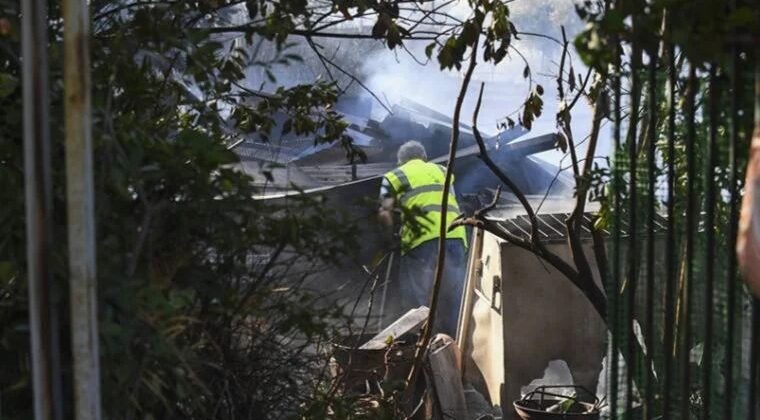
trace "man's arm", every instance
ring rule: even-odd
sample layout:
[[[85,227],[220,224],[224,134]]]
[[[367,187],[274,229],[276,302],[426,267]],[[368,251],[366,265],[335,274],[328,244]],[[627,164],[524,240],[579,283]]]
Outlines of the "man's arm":
[[[378,210],[378,218],[381,224],[388,227],[393,227],[393,209],[395,200],[392,198],[388,198],[383,200],[379,209]]]

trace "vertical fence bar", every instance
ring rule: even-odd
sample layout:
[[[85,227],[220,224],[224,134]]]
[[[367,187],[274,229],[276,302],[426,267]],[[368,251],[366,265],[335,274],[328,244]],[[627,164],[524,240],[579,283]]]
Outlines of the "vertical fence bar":
[[[708,65],[709,75],[701,84],[702,73],[697,70],[702,64],[687,57],[688,74],[683,106],[685,173],[681,174],[676,163],[677,84],[679,73],[675,66],[677,49],[668,38],[667,53],[662,54],[668,61],[667,151],[663,148],[667,182],[666,277],[663,298],[653,265],[657,247],[653,241],[653,220],[656,215],[657,154],[654,115],[650,116],[648,130],[638,132],[641,86],[656,87],[657,67],[649,67],[648,81],[640,81],[637,72],[642,54],[636,40],[638,10],[632,16],[631,90],[626,156],[616,156],[618,164],[613,178],[615,195],[613,230],[624,225],[616,220],[627,217],[627,232],[612,235],[616,250],[623,241],[628,248],[625,261],[614,260],[609,290],[618,276],[625,278],[624,293],[610,295],[611,304],[623,295],[617,311],[610,311],[611,325],[620,331],[612,331],[612,341],[628,351],[626,412],[630,413],[632,398],[632,380],[645,379],[644,387],[637,381],[644,400],[642,418],[658,419],[656,392],[662,391],[662,418],[731,419],[740,411],[738,397],[747,390],[736,388],[740,376],[744,384],[747,370],[737,371],[740,356],[745,370],[748,356],[750,366],[749,417],[742,411],[741,419],[757,420],[760,380],[760,304],[753,298],[751,320],[739,311],[741,293],[734,247],[737,235],[742,158],[737,153],[744,130],[738,128],[744,121],[742,111],[749,102],[741,97],[744,85],[740,67],[744,60],[743,44],[730,45],[728,66],[724,70],[716,62]],[[636,339],[632,326],[638,311],[638,319],[645,315],[647,352],[644,367],[638,357],[633,358]],[[661,332],[664,337],[664,385],[654,384],[649,370],[653,359],[659,363],[661,354],[650,345]],[[738,329],[741,322],[751,322],[751,348],[738,350]],[[646,290],[637,287],[637,266],[646,259]],[[756,124],[760,125],[760,59],[756,59],[757,73]],[[653,310],[659,304],[665,305],[664,330],[657,329],[660,318]],[[698,368],[692,362],[694,344],[702,342],[702,353]],[[615,407],[618,388],[613,381],[610,401],[613,419],[618,413]],[[722,111],[722,90],[730,87],[730,110]],[[657,107],[657,92],[650,92],[646,105],[652,112]],[[726,218],[726,244],[716,232]],[[639,171],[637,157],[643,158],[646,151],[647,171]],[[618,129],[621,123],[617,91],[615,122]],[[641,245],[637,234],[645,229],[648,240]],[[617,130],[615,152],[623,152]],[[677,175],[685,176],[684,191],[679,187]],[[727,167],[718,167],[725,158],[721,153],[728,151]],[[721,124],[729,129],[725,141],[721,133]],[[654,62],[657,58],[647,47],[646,52]],[[611,378],[615,378],[616,367],[611,365]],[[680,222],[681,209],[685,215],[685,222]],[[728,260],[719,259],[727,250]],[[722,78],[730,72],[724,87]],[[725,357],[721,360],[721,349],[725,349]],[[743,42],[735,37],[729,42]],[[626,273],[621,270],[627,262]]]
[[[696,134],[695,130],[697,81],[696,76],[696,66],[690,62],[686,100],[686,119],[687,129],[685,147],[687,165],[687,196],[685,238],[686,277],[683,285],[682,296],[682,316],[681,320],[682,340],[680,347],[681,381],[681,419],[690,419],[690,359],[691,337],[691,300],[693,281],[694,232],[697,228],[695,216],[697,212],[695,182],[695,147]]]
[[[99,420],[101,416],[99,361],[97,324],[96,288],[95,234],[91,124],[90,64],[89,55],[89,16],[87,0],[63,0],[64,32],[64,65],[66,161],[70,283],[71,337],[74,370],[74,387],[75,415],[78,420]]]
[[[726,282],[727,297],[726,346],[724,365],[725,378],[724,387],[724,397],[725,401],[722,414],[724,419],[731,419],[733,415],[734,387],[734,357],[736,312],[737,260],[735,248],[738,229],[738,203],[740,199],[737,186],[738,179],[736,150],[739,136],[739,98],[741,94],[740,74],[739,70],[740,58],[737,46],[733,44],[732,49],[732,61],[729,77],[731,81],[729,159],[728,163],[729,181],[729,237],[727,243],[727,252],[728,258]]]
[[[49,129],[49,109],[47,12],[45,0],[26,0],[22,3],[22,30],[24,145],[27,257],[29,305],[29,327],[31,339],[31,354],[34,416],[38,420],[60,420],[63,416],[62,409],[60,355],[56,310],[58,306],[52,295],[51,257],[52,237],[52,196],[51,151]]]
[[[656,46],[648,51],[649,60],[648,73],[648,105],[649,117],[646,136],[647,152],[647,206],[646,275],[645,308],[646,306],[645,322],[646,328],[645,333],[647,349],[645,360],[645,379],[644,418],[651,418],[654,414],[654,377],[652,369],[655,349],[654,345],[655,339],[654,307],[655,267],[654,261],[655,255],[655,232],[654,228],[655,214],[656,143],[655,139],[657,120],[657,71],[658,51]]]
[[[641,52],[640,45],[634,40],[632,46],[631,69],[631,98],[629,123],[627,139],[629,174],[628,196],[629,219],[627,273],[626,285],[627,289],[626,294],[627,299],[626,306],[626,329],[628,336],[626,380],[626,418],[630,418],[633,405],[633,377],[637,370],[636,353],[637,342],[634,327],[634,321],[636,317],[635,305],[636,301],[638,253],[638,193],[637,184],[638,180],[637,149],[640,79],[638,73],[641,63]],[[636,19],[635,17],[632,31],[636,35]]]
[[[715,228],[716,194],[715,169],[717,162],[717,150],[718,102],[719,89],[716,74],[716,64],[711,64],[709,72],[709,98],[708,102],[709,126],[707,157],[707,165],[705,173],[705,234],[706,238],[705,257],[705,293],[704,297],[705,325],[705,334],[703,346],[702,367],[702,379],[703,419],[709,420],[712,401],[712,373],[714,306],[715,254]]]
[[[674,385],[673,377],[674,345],[674,338],[675,310],[674,297],[676,280],[675,239],[675,123],[676,105],[675,101],[676,81],[677,76],[675,66],[675,47],[669,43],[667,56],[668,62],[668,92],[667,155],[667,220],[666,243],[666,264],[665,317],[664,340],[665,350],[663,388],[663,420],[671,420],[671,407],[670,402],[673,394],[672,389]]]
[[[622,184],[620,162],[618,158],[621,147],[621,123],[622,119],[621,104],[621,66],[620,59],[622,52],[616,40],[617,55],[615,54],[612,83],[614,111],[613,132],[613,144],[614,167],[612,172],[614,217],[612,219],[612,232],[613,242],[611,275],[609,277],[608,295],[610,301],[609,320],[611,339],[611,349],[608,362],[609,366],[609,380],[610,410],[612,418],[616,418],[618,407],[619,379],[619,356],[620,342],[619,338],[620,306],[619,292],[621,225],[620,221],[621,205],[620,189]]]

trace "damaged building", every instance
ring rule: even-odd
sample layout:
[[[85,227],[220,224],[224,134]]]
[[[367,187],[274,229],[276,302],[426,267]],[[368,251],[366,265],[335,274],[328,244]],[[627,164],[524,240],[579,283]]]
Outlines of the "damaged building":
[[[544,375],[544,370],[555,361],[564,361],[574,382],[595,390],[605,354],[605,326],[592,307],[572,284],[533,255],[487,233],[470,231],[469,271],[457,342],[466,357],[462,367],[464,380],[507,418],[512,419],[511,401],[520,398],[521,390]],[[396,150],[407,140],[414,139],[424,143],[433,162],[446,163],[452,121],[444,115],[409,101],[398,104],[384,118],[376,119],[367,103],[348,100],[338,106],[350,123],[349,134],[367,157],[366,162],[347,163],[345,153],[339,144],[315,145],[309,140],[290,137],[266,143],[248,138],[236,147],[243,168],[257,179],[262,190],[261,199],[284,205],[296,195],[304,194],[322,199],[326,206],[356,224],[361,247],[351,261],[321,274],[311,281],[312,286],[354,309],[356,319],[370,318],[369,332],[378,332],[398,318],[407,308],[400,308],[399,288],[392,259],[386,258],[378,270],[381,281],[373,295],[374,305],[350,305],[358,299],[369,299],[367,268],[388,250],[389,244],[376,220],[378,195],[383,174],[396,167]],[[551,247],[561,250],[565,241],[563,224],[574,203],[572,196],[573,182],[556,167],[534,155],[555,148],[555,134],[534,135],[519,126],[486,138],[486,146],[493,161],[509,175],[541,214],[541,234]],[[463,125],[454,171],[460,204],[464,213],[470,213],[490,203],[500,182],[481,161],[470,127]],[[507,190],[501,194],[494,217],[498,217],[506,228],[523,235],[528,228],[522,207],[514,195]],[[558,255],[569,258],[563,249]]]

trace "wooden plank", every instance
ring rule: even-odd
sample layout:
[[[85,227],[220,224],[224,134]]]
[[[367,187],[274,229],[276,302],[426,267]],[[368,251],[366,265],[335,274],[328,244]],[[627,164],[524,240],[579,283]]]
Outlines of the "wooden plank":
[[[457,332],[457,347],[460,349],[458,363],[462,371],[462,378],[464,378],[464,363],[462,354],[466,353],[468,343],[470,339],[470,323],[472,316],[472,310],[474,302],[474,295],[475,287],[482,273],[482,253],[484,232],[481,228],[474,229],[471,249],[469,254],[468,269],[468,273],[465,282],[463,301],[459,314],[459,322]]]
[[[367,350],[377,350],[387,348],[389,337],[396,339],[420,327],[428,317],[429,309],[423,305],[409,311],[363,345],[358,349]]]
[[[428,382],[433,391],[434,407],[433,419],[468,419],[468,414],[458,361],[459,350],[451,337],[443,334],[438,334],[431,344],[427,360],[429,367],[429,375]]]

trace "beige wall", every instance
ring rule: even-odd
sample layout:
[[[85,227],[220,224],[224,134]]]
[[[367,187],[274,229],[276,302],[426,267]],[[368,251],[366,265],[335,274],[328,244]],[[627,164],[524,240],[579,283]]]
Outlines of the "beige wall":
[[[504,407],[505,418],[513,419],[512,401],[520,398],[520,388],[541,377],[551,360],[564,360],[570,368],[575,383],[595,391],[606,349],[605,338],[605,324],[582,294],[563,276],[529,252],[505,243],[492,235],[486,233],[482,254],[483,270],[479,280],[473,307],[469,344],[465,350],[473,358],[466,370],[467,379],[477,385],[485,385],[493,403]],[[565,243],[549,244],[550,249],[566,259],[570,258]],[[501,292],[492,299],[495,275],[501,279]],[[593,255],[589,245],[586,250],[589,256]]]
[[[475,365],[465,363],[465,376],[466,380],[487,396],[494,405],[500,405],[502,386],[504,382],[504,344],[505,340],[501,339],[504,335],[504,325],[501,312],[493,308],[500,304],[501,296],[495,296],[496,302],[492,302],[492,296],[494,276],[501,276],[502,270],[500,252],[501,245],[497,238],[489,234],[485,234],[481,256],[482,274],[477,278],[472,307],[472,317],[470,323],[470,332],[465,352],[471,354],[471,360]]]

